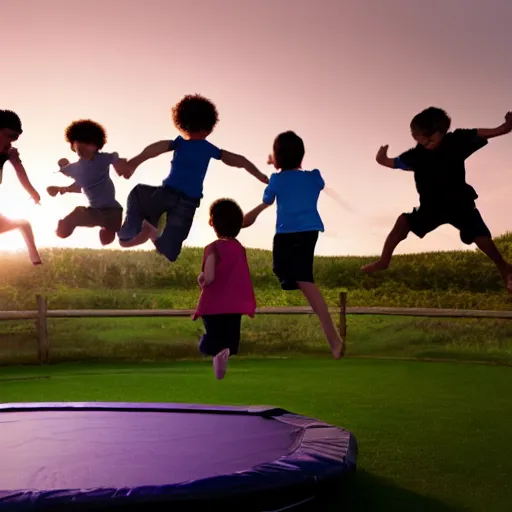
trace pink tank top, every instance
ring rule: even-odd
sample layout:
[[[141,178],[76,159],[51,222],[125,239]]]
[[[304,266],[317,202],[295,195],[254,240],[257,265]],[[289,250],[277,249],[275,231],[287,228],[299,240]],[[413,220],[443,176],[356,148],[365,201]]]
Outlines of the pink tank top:
[[[256,306],[255,296],[245,249],[237,239],[224,240],[220,239],[205,247],[203,258],[202,268],[204,271],[204,264],[208,255],[213,251],[216,257],[215,279],[211,284],[203,288],[196,311],[193,317],[194,320],[204,315],[233,314],[240,314],[254,317]]]

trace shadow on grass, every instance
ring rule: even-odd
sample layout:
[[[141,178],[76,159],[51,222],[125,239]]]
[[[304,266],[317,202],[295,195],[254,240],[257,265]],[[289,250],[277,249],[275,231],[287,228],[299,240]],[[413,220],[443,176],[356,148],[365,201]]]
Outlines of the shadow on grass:
[[[328,512],[347,511],[366,511],[421,512],[460,512],[467,509],[446,504],[433,498],[426,497],[398,487],[388,480],[373,475],[363,470],[358,470],[356,473],[347,477],[340,488],[330,500],[322,506],[315,509]]]

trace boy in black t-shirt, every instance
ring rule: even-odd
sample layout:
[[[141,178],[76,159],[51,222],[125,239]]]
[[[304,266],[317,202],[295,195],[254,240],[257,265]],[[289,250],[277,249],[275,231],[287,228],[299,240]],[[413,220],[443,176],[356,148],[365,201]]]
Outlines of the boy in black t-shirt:
[[[380,147],[376,159],[379,164],[391,168],[413,171],[417,190],[420,197],[420,206],[409,213],[401,214],[386,240],[380,259],[361,268],[366,272],[371,272],[387,269],[396,246],[407,237],[410,231],[421,238],[444,224],[450,224],[459,230],[462,242],[469,245],[475,243],[497,266],[508,290],[512,292],[512,266],[504,260],[494,243],[490,232],[474,203],[478,196],[473,188],[466,183],[465,168],[465,160],[488,143],[488,139],[510,133],[512,129],[512,112],[506,113],[504,124],[492,129],[459,129],[449,132],[451,120],[444,110],[434,107],[430,107],[415,116],[410,125],[412,135],[418,144],[396,158],[389,158],[387,154],[388,146]]]

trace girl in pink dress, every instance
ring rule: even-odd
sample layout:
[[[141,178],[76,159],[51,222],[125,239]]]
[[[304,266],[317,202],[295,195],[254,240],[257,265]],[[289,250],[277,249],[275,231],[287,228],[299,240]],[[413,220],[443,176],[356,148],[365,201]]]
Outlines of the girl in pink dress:
[[[206,331],[199,344],[199,350],[204,355],[212,356],[215,376],[218,380],[224,378],[229,357],[238,353],[241,330],[241,319],[244,314],[254,318],[256,306],[255,296],[245,249],[236,238],[241,230],[244,216],[238,204],[229,199],[219,199],[210,206],[210,222],[219,238],[205,248],[203,257],[202,270],[198,278],[198,283],[202,290],[201,296],[193,320],[201,317]]]

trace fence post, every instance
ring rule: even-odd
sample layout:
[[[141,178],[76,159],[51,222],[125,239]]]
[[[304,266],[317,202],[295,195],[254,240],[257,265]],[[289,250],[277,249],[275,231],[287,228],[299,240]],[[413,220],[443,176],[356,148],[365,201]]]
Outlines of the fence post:
[[[346,313],[347,301],[347,292],[341,292],[339,297],[340,301],[340,322],[339,333],[342,339],[346,341],[347,331]]]
[[[37,309],[37,315],[36,322],[38,346],[38,355],[40,364],[47,364],[49,361],[49,349],[47,327],[47,302],[46,298],[40,295],[36,295]]]

